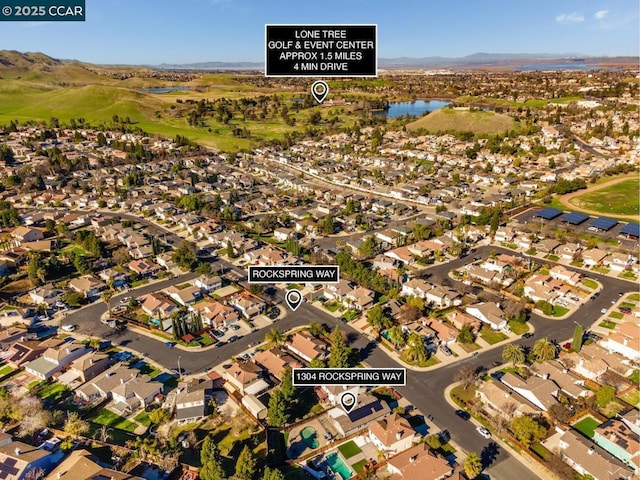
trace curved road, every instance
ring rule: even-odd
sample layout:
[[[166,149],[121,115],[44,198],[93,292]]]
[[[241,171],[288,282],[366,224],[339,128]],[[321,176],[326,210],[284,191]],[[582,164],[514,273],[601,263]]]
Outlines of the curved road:
[[[168,369],[176,368],[180,357],[180,366],[192,374],[204,372],[216,365],[245,350],[250,342],[263,341],[265,331],[259,330],[245,336],[236,342],[206,351],[187,351],[165,347],[162,340],[138,334],[132,330],[116,332],[98,321],[106,309],[106,304],[99,302],[68,315],[65,321],[76,324],[80,332],[110,340],[114,343],[148,355],[150,359]],[[432,415],[435,423],[448,430],[454,440],[465,450],[480,453],[492,443],[477,434],[472,423],[458,418],[443,396],[446,387],[452,383],[461,364],[473,367],[490,367],[494,361],[501,361],[501,349],[492,349],[435,370],[424,372],[408,371],[407,387],[397,388],[413,405],[424,413]],[[604,287],[598,298],[590,301],[568,318],[561,320],[550,320],[532,313],[530,320],[536,331],[534,338],[515,340],[520,344],[531,347],[537,338],[546,337],[558,341],[563,341],[572,337],[576,320],[587,328],[599,318],[601,309],[610,307],[612,300],[617,300],[619,292],[635,291],[629,282],[589,272],[589,276],[599,281]],[[498,448],[496,455],[486,472],[493,478],[526,480],[540,478],[509,453]],[[360,349],[363,361],[372,367],[387,367],[395,365],[395,361],[375,344],[348,325],[340,324],[340,328],[347,332],[352,347]],[[294,314],[289,314],[278,322],[278,327],[285,330],[314,321],[333,327],[337,324],[336,318],[304,302]],[[194,272],[135,289],[137,296],[194,278]],[[469,262],[470,258],[462,258],[428,269],[429,273],[444,278],[451,269],[458,268]],[[218,259],[214,264],[233,271],[238,278],[246,278],[245,270]],[[512,254],[509,250],[493,246],[484,246],[476,249],[474,255],[487,256],[492,250]],[[124,218],[130,218],[144,224],[150,224],[146,220],[124,214],[116,214]],[[283,293],[278,289],[274,299],[276,303],[282,303]],[[124,293],[113,297],[113,305],[129,293]],[[162,227],[152,225],[154,229],[162,231]],[[167,230],[167,235],[178,237]]]

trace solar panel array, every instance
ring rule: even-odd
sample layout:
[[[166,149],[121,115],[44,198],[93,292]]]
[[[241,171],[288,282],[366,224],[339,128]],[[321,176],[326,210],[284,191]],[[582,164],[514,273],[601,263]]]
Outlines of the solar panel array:
[[[578,225],[586,221],[589,217],[588,215],[578,212],[571,212],[563,215],[560,220],[568,223],[574,225]]]
[[[635,237],[637,238],[640,237],[640,224],[636,223],[628,223],[621,229],[620,233]]]
[[[541,210],[534,215],[538,217],[548,220],[554,219],[563,213],[562,211],[551,207],[548,207]]]
[[[618,224],[618,221],[610,218],[604,217],[599,217],[590,222],[590,226],[598,229],[604,231],[609,231]]]

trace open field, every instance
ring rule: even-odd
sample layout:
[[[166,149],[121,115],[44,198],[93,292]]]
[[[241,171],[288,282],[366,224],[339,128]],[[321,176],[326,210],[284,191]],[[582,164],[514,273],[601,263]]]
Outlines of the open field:
[[[570,199],[569,202],[572,206],[599,213],[617,215],[629,215],[636,216],[640,215],[640,205],[638,201],[638,197],[640,190],[640,178],[634,178],[621,180],[609,185],[590,191],[585,192]]]
[[[433,133],[441,131],[470,131],[477,134],[498,134],[516,128],[516,122],[509,116],[486,111],[474,111],[456,110],[448,108],[444,108],[433,112],[413,122],[407,124],[407,129],[412,130],[417,130],[422,129]]]

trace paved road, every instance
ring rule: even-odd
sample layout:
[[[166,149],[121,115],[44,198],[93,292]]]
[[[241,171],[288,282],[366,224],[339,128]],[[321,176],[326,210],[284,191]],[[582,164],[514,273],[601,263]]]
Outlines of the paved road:
[[[477,434],[472,423],[460,419],[443,397],[444,390],[453,380],[461,365],[476,367],[490,367],[494,361],[501,361],[501,348],[482,352],[478,355],[429,372],[409,372],[407,386],[398,389],[414,405],[424,413],[432,415],[436,424],[450,432],[452,438],[465,450],[480,453],[489,448],[492,443]],[[147,354],[152,360],[169,369],[176,368],[180,362],[180,367],[193,374],[203,372],[235,355],[241,353],[249,343],[263,340],[265,331],[256,331],[231,344],[203,352],[189,352],[165,347],[161,341],[131,331],[115,332],[99,322],[99,318],[106,310],[106,306],[101,302],[69,315],[64,322],[78,324],[80,332],[100,336],[113,342]],[[532,314],[530,320],[536,330],[534,338],[517,340],[521,345],[532,346],[536,338],[547,337],[560,342],[571,337],[577,321],[588,327],[599,318],[601,308],[610,307],[611,301],[618,298],[618,292],[626,292],[634,290],[631,283],[590,272],[589,276],[601,282],[604,288],[599,297],[589,303],[569,318],[562,320],[551,320]],[[486,472],[493,478],[508,480],[516,478],[520,480],[538,479],[538,477],[509,453],[498,449],[494,459]],[[347,332],[352,346],[360,349],[364,360],[372,367],[391,367],[395,362],[378,347],[348,325],[340,325]],[[304,302],[294,314],[290,314],[278,322],[278,326],[284,330],[314,321],[334,327],[338,321],[327,313],[319,310]],[[136,296],[185,281],[196,276],[192,273],[136,289]],[[460,267],[472,259],[462,258],[430,269],[431,275],[444,278],[449,270]],[[478,247],[473,256],[487,256],[492,250],[512,254],[511,251],[492,246]],[[218,259],[214,266],[232,269],[238,277],[245,274],[242,270]],[[282,302],[283,292],[276,290],[275,303]],[[127,294],[115,295],[111,302],[116,302]],[[136,218],[141,223],[147,222]]]

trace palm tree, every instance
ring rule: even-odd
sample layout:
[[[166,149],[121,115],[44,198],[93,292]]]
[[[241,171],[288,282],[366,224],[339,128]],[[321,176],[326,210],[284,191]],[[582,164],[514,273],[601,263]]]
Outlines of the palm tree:
[[[394,345],[396,349],[402,348],[406,343],[406,335],[403,329],[399,325],[395,325],[388,330],[389,341]]]
[[[419,363],[425,362],[427,359],[427,353],[425,344],[424,339],[420,334],[416,333],[411,333],[408,338],[407,343],[407,357],[412,361],[416,361]]]
[[[111,316],[111,306],[110,301],[114,293],[110,290],[104,290],[101,294],[101,296],[102,300],[106,303],[108,311],[109,316]]]
[[[502,354],[502,359],[506,362],[511,362],[513,366],[520,365],[524,363],[525,359],[525,353],[523,347],[517,344],[509,344],[504,347]]]
[[[532,348],[532,353],[537,360],[542,362],[556,358],[557,347],[555,343],[546,337],[540,339],[535,342]]]
[[[463,464],[464,470],[467,476],[471,479],[473,479],[480,475],[483,467],[482,462],[478,454],[474,452],[470,452],[465,459]]]
[[[269,347],[281,347],[284,342],[284,336],[281,330],[276,327],[274,327],[266,333],[265,337],[265,341],[267,342]]]

